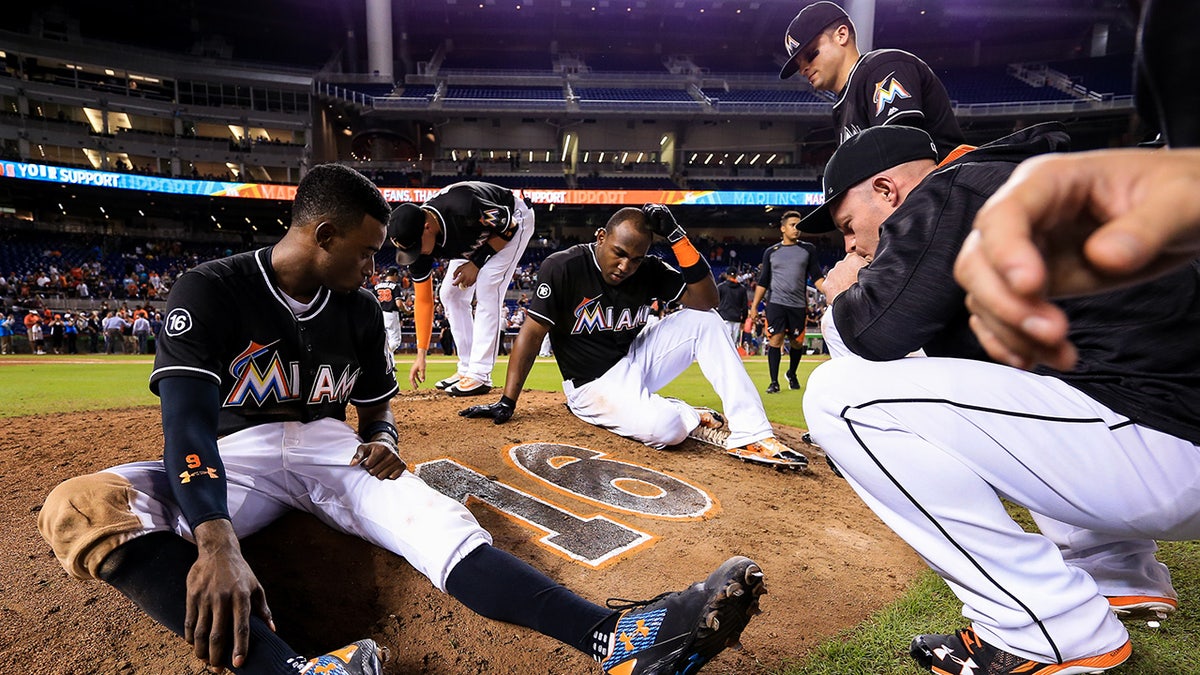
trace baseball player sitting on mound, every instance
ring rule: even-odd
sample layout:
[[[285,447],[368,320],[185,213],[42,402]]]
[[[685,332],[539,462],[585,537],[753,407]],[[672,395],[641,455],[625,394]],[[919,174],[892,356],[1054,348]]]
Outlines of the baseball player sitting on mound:
[[[433,317],[433,292],[432,271],[434,258],[450,258],[439,292],[459,357],[456,374],[435,384],[452,396],[486,395],[492,388],[491,374],[497,356],[503,298],[518,263],[534,231],[534,214],[527,202],[506,188],[483,182],[470,181],[448,185],[420,207],[409,203],[398,205],[388,220],[388,237],[396,249],[396,262],[408,266],[415,290],[414,316],[417,330],[417,354],[408,376],[413,389],[425,380],[426,357],[431,340]]]
[[[495,404],[474,406],[459,413],[467,417],[488,417],[501,424],[510,418],[544,336],[548,333],[564,381],[563,386],[570,411],[584,421],[658,449],[681,442],[691,433],[727,425],[726,453],[748,461],[795,468],[807,466],[807,459],[776,440],[760,399],[715,308],[720,300],[711,271],[666,206],[651,203],[640,209],[629,207],[617,211],[589,244],[580,244],[546,257],[539,270],[537,287],[525,321],[514,343],[503,395]],[[724,404],[725,417],[656,394],[695,361]],[[668,239],[682,269],[676,270],[661,259],[646,255],[656,233]],[[643,329],[653,301],[679,301],[684,308]]]
[[[232,667],[241,673],[378,675],[382,656],[369,638],[309,661],[277,636],[264,590],[240,553],[239,541],[293,509],[310,513],[328,525],[400,555],[435,585],[481,615],[530,627],[593,656],[607,673],[691,673],[739,636],[764,590],[760,568],[744,556],[729,559],[700,584],[616,611],[587,602],[520,560],[491,546],[491,538],[462,504],[439,493],[406,470],[390,405],[397,388],[378,301],[362,286],[384,241],[389,208],[376,186],[355,171],[334,164],[311,169],[298,186],[289,231],[276,245],[203,264],[183,274],[173,288],[150,385],[160,397],[165,444],[162,460],[131,463],[65,481],[51,492],[39,516],[39,529],[66,570],[77,578],[102,580],[119,590],[155,619],[191,643],[195,656],[215,667]],[[347,403],[358,408],[358,432],[344,422]]]
[[[1155,560],[1155,539],[1193,539],[1200,536],[1200,504],[1193,495],[1200,470],[1200,342],[1200,266],[1193,265],[1141,285],[1090,298],[1059,301],[1080,354],[1073,369],[1024,371],[991,362],[969,328],[963,290],[953,282],[954,261],[984,203],[1029,155],[1063,146],[1068,139],[1056,124],[1037,125],[980,148],[939,169],[931,139],[919,129],[873,127],[850,139],[833,154],[825,173],[826,204],[804,221],[808,230],[840,229],[851,254],[828,274],[824,287],[832,302],[822,327],[836,357],[815,370],[803,403],[812,435],[868,505],[939,573],[962,602],[971,626],[952,635],[918,635],[909,650],[918,663],[935,673],[1091,673],[1121,665],[1131,654],[1130,637],[1117,616],[1158,616],[1173,610],[1177,600],[1167,569]],[[1026,533],[1006,512],[1002,498],[1030,509],[1042,533]],[[901,358],[921,347],[930,358]]]

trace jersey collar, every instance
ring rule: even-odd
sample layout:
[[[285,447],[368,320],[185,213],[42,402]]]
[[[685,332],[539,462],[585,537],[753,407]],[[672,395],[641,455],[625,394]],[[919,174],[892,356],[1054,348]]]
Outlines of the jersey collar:
[[[290,315],[295,316],[301,322],[310,320],[320,314],[328,302],[331,295],[329,289],[323,286],[319,288],[310,307],[310,309],[301,315],[296,316],[288,302],[284,292],[279,288],[274,270],[270,263],[273,246],[269,246],[256,251],[254,257],[265,285],[274,298],[286,311]]]

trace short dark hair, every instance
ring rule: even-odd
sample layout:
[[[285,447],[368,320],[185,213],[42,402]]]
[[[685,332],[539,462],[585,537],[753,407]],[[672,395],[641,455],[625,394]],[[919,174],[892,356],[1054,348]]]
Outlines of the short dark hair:
[[[795,218],[802,219],[801,214],[797,211],[793,210],[789,210],[780,215],[780,225],[786,220],[790,218]]]
[[[849,38],[856,43],[856,30],[852,21],[847,17],[844,18],[840,18],[829,24],[820,32],[823,33],[832,33],[839,27],[843,25],[847,26]]]
[[[391,210],[376,185],[360,173],[348,167],[331,163],[318,165],[310,169],[298,185],[292,208],[292,224],[303,225],[328,221],[340,231],[356,227],[361,224],[363,217],[368,215],[382,223],[387,223]]]
[[[618,210],[607,222],[604,227],[605,231],[611,235],[616,227],[625,222],[631,222],[638,231],[645,234],[653,235],[653,230],[644,212],[640,208],[634,207],[625,207]]]

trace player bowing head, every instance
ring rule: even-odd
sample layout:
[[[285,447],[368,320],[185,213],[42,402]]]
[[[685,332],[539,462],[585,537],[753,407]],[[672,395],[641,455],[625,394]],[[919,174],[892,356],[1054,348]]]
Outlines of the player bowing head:
[[[599,228],[596,233],[596,258],[603,275],[604,281],[610,285],[617,285],[636,272],[645,259],[654,236],[654,232],[643,210],[633,207],[625,207],[613,215],[603,228]]]
[[[336,292],[347,293],[359,288],[374,272],[374,256],[383,245],[390,208],[375,185],[364,176],[349,168],[334,163],[315,166],[299,184],[293,206],[292,224],[281,243],[289,245],[276,248],[275,256],[284,258],[276,266],[283,288],[310,297],[320,285]]]

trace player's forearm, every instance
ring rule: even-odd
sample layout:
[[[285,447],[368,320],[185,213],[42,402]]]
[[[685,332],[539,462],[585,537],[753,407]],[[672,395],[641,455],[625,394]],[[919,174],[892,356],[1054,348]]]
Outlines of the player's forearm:
[[[529,373],[536,359],[541,343],[544,338],[544,331],[535,330],[535,324],[527,323],[518,334],[511,351],[509,361],[504,390],[504,395],[515,402],[519,397]]]
[[[418,353],[423,354],[427,351],[431,343],[434,305],[433,301],[432,278],[416,283],[414,289],[414,319],[416,326],[416,336]]]
[[[389,401],[375,405],[357,408],[359,422],[358,433],[365,443],[380,440],[389,441],[394,445],[398,444],[398,432],[394,422],[394,418]]]
[[[185,519],[193,529],[210,520],[228,519],[227,486],[224,467],[218,451],[217,434],[219,403],[219,390],[214,382],[188,377],[167,377],[159,383],[164,441],[163,459],[171,492]]]

